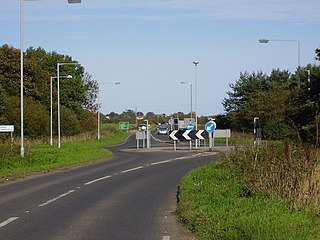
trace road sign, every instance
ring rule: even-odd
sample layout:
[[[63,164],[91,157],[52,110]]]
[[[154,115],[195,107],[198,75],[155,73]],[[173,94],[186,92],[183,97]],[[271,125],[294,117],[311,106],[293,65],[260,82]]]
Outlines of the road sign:
[[[188,134],[193,130],[188,130],[184,131],[184,133],[182,135],[185,139],[186,140],[190,141],[191,139],[191,138]]]
[[[202,140],[210,138],[208,136],[208,132],[204,130],[198,130],[196,134],[196,138]]]
[[[205,130],[210,133],[214,131],[216,128],[216,123],[214,121],[210,121],[206,123],[205,126]]]
[[[189,123],[188,125],[187,123],[187,130],[193,130],[194,128],[194,124],[193,123]]]
[[[0,125],[0,132],[14,132],[14,125]]]
[[[169,135],[170,138],[175,141],[179,140],[179,138],[175,136],[176,134],[179,130],[173,130]]]
[[[129,122],[119,122],[119,129],[124,130],[129,130]]]
[[[172,140],[176,141],[180,140],[184,140],[191,141],[189,140],[199,139],[203,140],[204,139],[208,139],[209,137],[209,133],[203,130],[175,130],[171,132],[170,132],[169,136]]]

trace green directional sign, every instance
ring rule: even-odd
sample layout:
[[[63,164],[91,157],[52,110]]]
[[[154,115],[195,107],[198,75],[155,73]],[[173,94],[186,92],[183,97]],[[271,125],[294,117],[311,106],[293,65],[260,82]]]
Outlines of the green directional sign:
[[[119,129],[124,130],[129,130],[129,122],[119,122]]]

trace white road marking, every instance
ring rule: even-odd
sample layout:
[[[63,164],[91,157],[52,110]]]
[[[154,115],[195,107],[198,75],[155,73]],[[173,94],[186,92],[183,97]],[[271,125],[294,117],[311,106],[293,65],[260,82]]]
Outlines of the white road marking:
[[[103,177],[96,179],[95,179],[84,184],[85,185],[89,185],[93,183],[107,179],[113,177],[110,175]]]
[[[10,223],[18,219],[18,217],[12,217],[10,218],[5,221],[1,223],[0,224],[0,228],[5,226]]]
[[[166,163],[172,162],[174,160],[166,160],[162,161],[156,162],[149,164],[153,166],[154,165],[156,165]]]
[[[187,157],[180,157],[173,159],[166,160],[152,163],[137,167],[121,171],[120,174],[125,173],[133,171],[144,168],[145,167],[152,166],[160,164],[168,163],[179,160],[186,159],[191,157],[195,157],[199,155],[201,155],[201,153],[200,153]],[[45,202],[37,206],[42,207],[48,205],[54,202],[59,199],[64,197],[76,191],[74,190],[69,190],[69,191],[56,197]],[[0,228],[1,228],[18,219],[20,217],[11,217],[0,224]],[[112,177],[112,175],[108,175],[108,176],[103,177],[96,179],[95,179],[84,184],[85,185],[89,185],[93,183],[107,179]],[[170,240],[170,236],[163,236],[163,240]],[[25,213],[29,213],[30,212],[29,210],[25,210]],[[115,173],[114,176],[118,175],[118,173]],[[78,189],[82,188],[78,186],[77,189]]]
[[[76,190],[69,190],[69,191],[63,194],[62,194],[55,198],[49,200],[37,206],[42,207],[52,203],[53,202],[72,193]]]
[[[170,236],[163,236],[163,240],[170,240]]]
[[[203,153],[196,153],[198,154],[194,154],[189,156],[190,155],[186,156],[178,157],[173,160],[180,160],[189,159],[195,157],[196,157],[202,154]]]
[[[134,168],[125,170],[120,172],[121,173],[125,173],[133,171],[140,169],[141,169],[145,166],[141,166]]]

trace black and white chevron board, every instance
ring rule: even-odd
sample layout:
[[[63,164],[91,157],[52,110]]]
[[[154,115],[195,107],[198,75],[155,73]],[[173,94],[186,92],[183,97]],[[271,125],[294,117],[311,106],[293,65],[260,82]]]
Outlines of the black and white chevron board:
[[[169,137],[174,141],[182,140],[186,140],[188,141],[198,139],[202,140],[205,139],[209,139],[209,134],[207,131],[203,130],[172,130],[174,131],[170,132]]]

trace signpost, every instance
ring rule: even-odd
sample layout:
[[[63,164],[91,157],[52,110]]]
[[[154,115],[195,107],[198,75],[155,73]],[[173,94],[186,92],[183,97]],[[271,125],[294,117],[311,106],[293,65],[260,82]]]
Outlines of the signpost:
[[[169,138],[174,141],[174,150],[176,150],[176,142],[180,140],[183,141],[189,141],[191,144],[191,140],[202,140],[209,139],[209,151],[211,151],[214,146],[214,138],[225,138],[226,140],[226,146],[228,146],[228,138],[232,137],[231,136],[231,132],[230,129],[216,129],[216,124],[215,122],[211,120],[205,124],[205,130],[174,130],[169,133]],[[190,145],[190,149],[191,151],[191,147]]]
[[[216,128],[216,123],[214,121],[210,121],[206,123],[205,126],[205,130],[210,133],[212,133]]]
[[[175,130],[171,132],[170,132],[169,136],[173,141],[184,140],[193,140],[198,139],[202,140],[210,138],[209,137],[209,133],[204,130]]]
[[[122,130],[129,130],[129,122],[119,122],[119,129]]]
[[[187,130],[193,130],[194,128],[194,124],[193,123],[189,123],[188,125],[187,123]]]
[[[14,125],[0,125],[0,133],[10,133],[11,138],[11,142],[13,142],[13,135],[14,129]]]
[[[213,148],[214,144],[212,133],[214,132],[216,128],[216,124],[215,122],[211,120],[212,121],[207,122],[205,125],[205,129],[209,134],[209,151],[212,151],[212,146]]]

